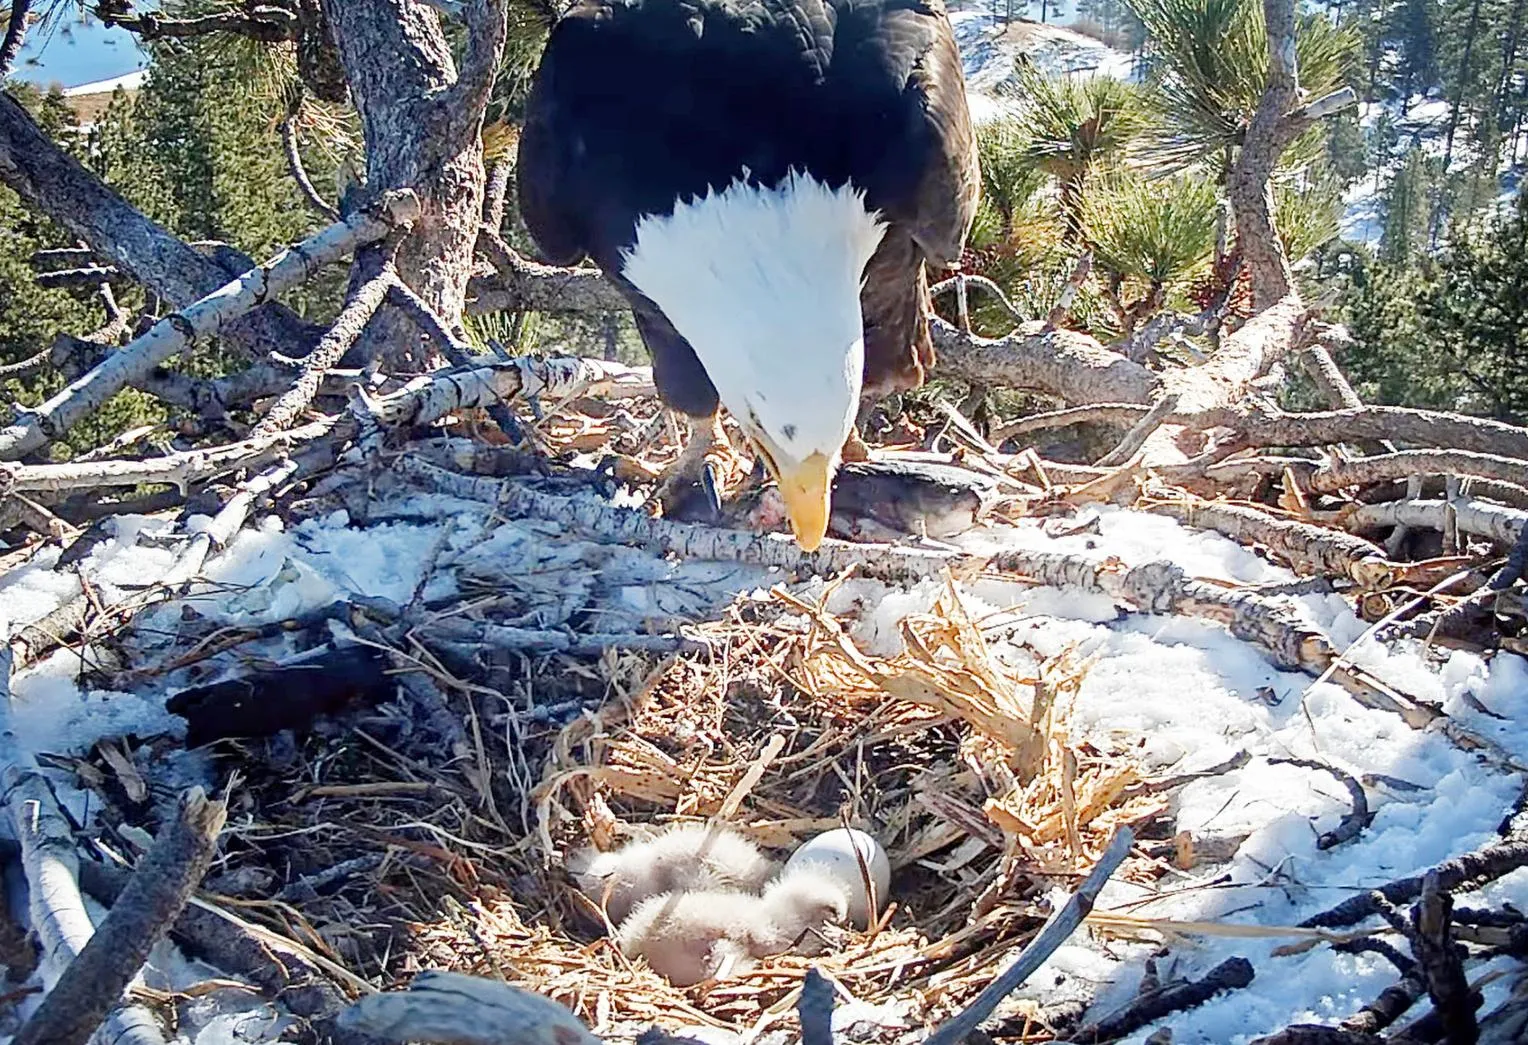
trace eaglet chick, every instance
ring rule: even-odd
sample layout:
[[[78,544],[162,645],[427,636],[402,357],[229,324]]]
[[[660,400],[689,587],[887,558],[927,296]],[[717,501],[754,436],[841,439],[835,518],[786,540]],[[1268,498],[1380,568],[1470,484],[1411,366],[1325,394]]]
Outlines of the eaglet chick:
[[[769,883],[761,896],[733,890],[712,890],[666,893],[643,900],[619,927],[615,937],[624,955],[645,958],[651,968],[677,986],[689,986],[715,977],[729,962],[733,971],[745,970],[758,958],[793,951],[804,954],[818,953],[822,945],[817,933],[829,925],[844,922],[850,901],[842,886],[811,868],[787,873]]]
[[[678,825],[648,839],[605,854],[586,849],[572,855],[568,865],[582,891],[598,905],[604,897],[606,913],[612,924],[619,924],[641,901],[664,892],[733,890],[756,893],[779,868],[750,841],[729,829],[704,825]]]

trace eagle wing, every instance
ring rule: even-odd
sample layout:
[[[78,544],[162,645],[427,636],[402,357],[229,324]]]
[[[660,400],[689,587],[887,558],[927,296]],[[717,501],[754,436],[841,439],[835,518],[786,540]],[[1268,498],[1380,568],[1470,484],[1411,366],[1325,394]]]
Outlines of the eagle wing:
[[[942,0],[923,0],[912,6],[889,13],[883,30],[886,46],[898,52],[894,62],[909,61],[904,100],[911,111],[901,147],[906,150],[900,164],[912,157],[916,181],[891,197],[901,203],[890,216],[905,226],[932,266],[946,269],[957,264],[976,214],[980,190],[976,140],[968,109],[960,56]]]
[[[554,26],[534,77],[518,146],[515,174],[519,213],[547,263],[565,266],[578,262],[589,253],[590,243],[578,206],[570,196],[578,166],[578,154],[586,148],[576,122],[567,119],[559,80],[570,73],[559,68],[558,55],[565,49],[564,37],[580,35],[584,30],[584,18],[564,17]]]

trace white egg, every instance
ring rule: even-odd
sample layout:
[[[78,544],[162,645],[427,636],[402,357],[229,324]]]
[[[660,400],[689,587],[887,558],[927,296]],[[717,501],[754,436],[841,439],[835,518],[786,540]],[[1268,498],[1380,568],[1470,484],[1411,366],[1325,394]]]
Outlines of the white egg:
[[[809,865],[819,868],[843,886],[850,898],[849,916],[858,928],[866,928],[869,923],[869,905],[859,859],[855,853],[856,847],[868,868],[874,887],[878,913],[887,903],[890,880],[889,860],[882,846],[871,836],[863,831],[841,828],[828,831],[809,840],[794,852],[787,862],[786,871]]]

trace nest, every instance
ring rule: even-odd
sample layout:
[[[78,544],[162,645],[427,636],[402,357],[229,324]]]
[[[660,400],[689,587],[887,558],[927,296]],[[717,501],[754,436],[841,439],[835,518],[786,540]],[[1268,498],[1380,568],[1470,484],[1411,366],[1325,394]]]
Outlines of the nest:
[[[854,581],[834,581],[809,601],[779,589],[735,602],[724,616],[699,628],[714,652],[666,659],[608,656],[594,666],[553,658],[525,665],[517,694],[470,693],[472,750],[437,766],[392,749],[361,721],[346,744],[316,735],[282,764],[267,749],[244,793],[255,797],[221,882],[265,874],[288,881],[275,902],[246,899],[241,904],[340,965],[385,981],[442,968],[498,978],[556,998],[607,1037],[648,1027],[711,1026],[741,1033],[787,1028],[807,965],[814,964],[847,996],[872,1007],[869,1036],[890,1041],[958,1011],[1020,950],[1052,912],[1051,895],[1085,875],[1120,824],[1146,832],[1166,815],[1166,800],[1146,789],[1126,743],[1108,750],[1070,736],[1069,711],[1089,665],[1075,656],[998,655],[946,576],[933,607],[900,623],[903,651],[889,658],[862,652],[847,630],[871,611]],[[886,847],[893,869],[890,903],[877,922],[826,956],[769,958],[745,973],[683,989],[618,953],[598,908],[575,887],[562,867],[566,854],[581,846],[616,847],[654,826],[708,820],[724,822],[780,859],[819,831],[848,825],[872,832]],[[542,683],[572,671],[604,697],[561,728],[538,722],[530,697]],[[996,1036],[1028,1041],[1045,1017],[1031,1002],[1017,1001]],[[1165,866],[1143,855],[1125,864],[1123,878],[1154,881]],[[326,889],[322,869],[347,865],[362,873]]]

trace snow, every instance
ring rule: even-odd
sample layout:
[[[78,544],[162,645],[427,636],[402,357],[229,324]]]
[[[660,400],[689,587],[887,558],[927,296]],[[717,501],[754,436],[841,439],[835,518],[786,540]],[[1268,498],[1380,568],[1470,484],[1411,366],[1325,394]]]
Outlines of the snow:
[[[998,118],[1015,103],[1003,93],[1013,80],[1014,59],[1022,55],[1051,76],[1100,75],[1126,80],[1137,80],[1134,56],[1111,48],[1095,39],[1063,26],[1018,20],[1003,24],[985,10],[957,9],[949,13],[962,58],[968,101],[974,120],[978,123]]]
[[[141,88],[147,76],[147,70],[141,69],[123,75],[82,84],[64,89],[61,94],[66,97],[84,96],[105,93],[114,93],[119,87],[132,92]]]
[[[1203,836],[1247,836],[1230,864],[1187,872],[1155,893],[1114,881],[1098,905],[1144,918],[1287,926],[1359,889],[1424,868],[1490,840],[1522,784],[1433,734],[1414,731],[1393,715],[1360,707],[1339,687],[1273,668],[1258,650],[1206,621],[1122,613],[1106,598],[982,578],[960,588],[973,616],[993,629],[995,650],[1019,665],[1071,645],[1095,661],[1082,687],[1071,728],[1089,736],[1133,737],[1153,773],[1193,772],[1245,751],[1252,757],[1243,768],[1184,787],[1175,801],[1176,826]],[[552,528],[522,521],[490,522],[482,505],[417,494],[378,506],[371,526],[356,526],[342,511],[286,528],[270,518],[247,530],[204,571],[211,583],[193,599],[200,612],[233,624],[284,619],[357,594],[408,602],[433,554],[461,569],[488,563],[569,561],[602,547],[617,574],[610,583],[640,616],[667,593],[693,614],[769,583],[764,573],[717,563],[673,563],[640,551],[581,544]],[[1187,937],[1172,948],[1183,974],[1198,974],[1232,954],[1250,958],[1260,976],[1254,985],[1172,1018],[1175,1042],[1238,1044],[1299,1019],[1333,1020],[1360,1007],[1394,977],[1384,963],[1316,947],[1296,956],[1272,956],[1289,938]],[[1052,538],[1035,522],[988,526],[956,539],[966,549],[1033,548],[1117,559],[1128,566],[1168,557],[1194,576],[1259,585],[1294,579],[1292,574],[1218,535],[1187,530],[1171,519],[1104,507],[1092,532]],[[13,724],[21,744],[32,753],[81,754],[100,738],[182,732],[152,684],[133,692],[82,691],[76,682],[79,653],[60,652],[16,677]],[[1506,654],[1489,661],[1458,651],[1433,666],[1414,649],[1394,651],[1367,642],[1352,650],[1354,659],[1414,696],[1439,700],[1450,715],[1522,758],[1528,746],[1528,661]],[[1101,988],[1100,1007],[1128,998],[1150,946],[1113,940],[1106,950],[1081,933],[1029,982],[1032,996],[1054,994],[1056,978]],[[130,518],[82,564],[107,601],[132,597],[141,583],[163,573],[174,553],[155,521]],[[859,579],[840,586],[828,606],[839,611],[861,608],[854,639],[876,653],[894,652],[901,619],[932,606],[941,581],[892,588]],[[1380,774],[1417,787],[1371,790],[1375,820],[1357,841],[1320,853],[1315,840],[1347,810],[1346,793],[1328,774],[1270,763],[1287,757],[1320,758],[1355,775]],[[57,554],[49,551],[0,580],[0,603],[15,626],[40,617],[75,592],[77,580],[51,571]],[[220,994],[189,1017],[179,1042],[207,1045],[269,1037],[274,1010]],[[1337,596],[1294,597],[1298,610],[1343,644],[1364,634],[1364,626]],[[159,955],[149,981],[183,983],[211,977],[166,946]],[[1516,874],[1490,887],[1490,902],[1528,905],[1528,874]],[[187,781],[212,782],[210,766],[187,754],[180,768]],[[60,778],[60,796],[88,822],[85,797]],[[151,627],[173,628],[179,604],[150,609]]]

